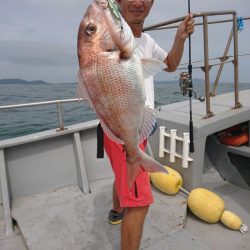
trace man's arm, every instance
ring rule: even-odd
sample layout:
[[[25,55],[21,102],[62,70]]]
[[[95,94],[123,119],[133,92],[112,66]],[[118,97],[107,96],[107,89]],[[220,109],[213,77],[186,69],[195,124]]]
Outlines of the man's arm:
[[[177,31],[175,38],[174,43],[164,62],[167,66],[166,70],[164,71],[170,72],[174,72],[177,68],[181,60],[183,54],[184,46],[185,41],[188,36],[194,32],[194,20],[192,14],[188,14],[185,18],[181,23]]]

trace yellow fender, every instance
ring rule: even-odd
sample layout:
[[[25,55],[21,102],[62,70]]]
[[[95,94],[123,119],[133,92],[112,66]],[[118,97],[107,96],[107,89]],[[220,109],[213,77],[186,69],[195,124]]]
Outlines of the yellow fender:
[[[224,201],[219,196],[212,192],[204,188],[194,188],[190,193],[188,197],[188,206],[189,208],[192,212],[194,214],[199,218],[209,223],[214,223],[218,222],[225,207]]]
[[[224,225],[230,229],[234,230],[238,230],[243,233],[245,233],[248,229],[248,227],[244,224],[242,222],[241,218],[237,215],[230,211],[225,210],[222,214],[220,218],[220,220]]]
[[[169,167],[165,166],[169,173],[170,174],[160,173],[149,173],[150,178],[152,183],[157,189],[166,194],[170,195],[174,195],[180,191],[184,191],[188,196],[187,204],[192,213],[202,220],[209,223],[215,223],[221,221],[224,225],[230,229],[234,230],[238,230],[243,233],[248,232],[248,227],[244,224],[242,224],[242,221],[239,216],[238,216],[232,212],[225,210],[225,204],[222,198],[216,194],[204,188],[197,188],[193,189],[190,193],[186,190],[182,188],[183,182],[182,176],[175,170]]]
[[[156,172],[158,173],[150,173],[150,178],[152,183],[157,189],[166,194],[170,195],[174,195],[179,192],[179,188],[182,187],[183,183],[183,180],[180,174],[175,170],[169,167],[166,166],[164,167],[168,170],[169,174],[162,173]]]
[[[215,223],[220,220],[224,225],[230,229],[234,230],[238,230],[242,233],[248,232],[248,227],[244,224],[242,224],[242,221],[239,216],[230,211],[224,210],[225,206],[223,199],[216,194],[204,188],[195,188],[189,193],[188,200],[187,204],[192,213],[202,220],[211,223]]]

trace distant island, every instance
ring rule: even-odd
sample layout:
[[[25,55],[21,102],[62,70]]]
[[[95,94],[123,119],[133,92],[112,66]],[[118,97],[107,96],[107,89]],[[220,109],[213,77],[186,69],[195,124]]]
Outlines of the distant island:
[[[52,84],[41,80],[27,81],[22,79],[14,78],[12,79],[0,79],[0,84]]]
[[[35,84],[40,85],[46,85],[63,84],[67,84],[74,85],[78,84],[76,82],[72,82],[66,83],[67,82],[61,83],[51,83],[41,80],[37,80],[29,81],[17,78],[10,78],[6,79],[0,79],[0,84],[23,84],[30,85],[28,84],[33,85]]]

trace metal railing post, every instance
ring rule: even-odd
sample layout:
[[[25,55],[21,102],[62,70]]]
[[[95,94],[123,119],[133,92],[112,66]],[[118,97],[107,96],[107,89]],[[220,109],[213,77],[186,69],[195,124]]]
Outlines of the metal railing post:
[[[233,108],[238,108],[242,107],[241,103],[239,101],[239,76],[238,59],[238,36],[237,13],[234,13],[233,16],[233,21],[234,39],[234,80],[235,98],[235,107]]]
[[[10,198],[8,186],[8,181],[7,176],[5,159],[4,154],[4,150],[0,150],[0,181],[2,193],[3,210],[4,214],[4,218],[5,234],[7,235],[11,235],[13,232],[13,228],[11,212],[10,205]]]
[[[203,18],[203,27],[204,45],[204,57],[205,81],[205,87],[206,105],[206,116],[203,118],[208,118],[214,115],[211,110],[210,107],[210,89],[209,70],[209,61],[208,42],[208,28],[207,15],[204,15]]]
[[[215,96],[215,93],[217,89],[219,80],[221,75],[222,70],[226,60],[228,52],[230,47],[234,32],[233,33],[234,29],[232,28],[230,35],[228,39],[228,40],[223,56],[219,69],[217,74],[216,79],[214,83],[212,91],[210,92],[210,96]]]
[[[59,130],[64,130],[64,124],[63,120],[62,107],[61,103],[57,103],[57,111],[59,123]]]

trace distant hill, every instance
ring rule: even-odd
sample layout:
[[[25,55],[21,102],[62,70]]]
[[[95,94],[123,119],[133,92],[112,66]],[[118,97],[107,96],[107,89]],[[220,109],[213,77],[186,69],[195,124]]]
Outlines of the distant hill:
[[[15,78],[13,79],[0,79],[0,84],[52,84],[41,80],[28,81],[21,79]]]
[[[76,82],[62,83],[49,83],[45,81],[41,80],[37,80],[29,81],[17,78],[10,78],[8,79],[0,79],[0,84],[41,84],[45,85],[58,84],[70,84],[74,85],[78,84]]]

